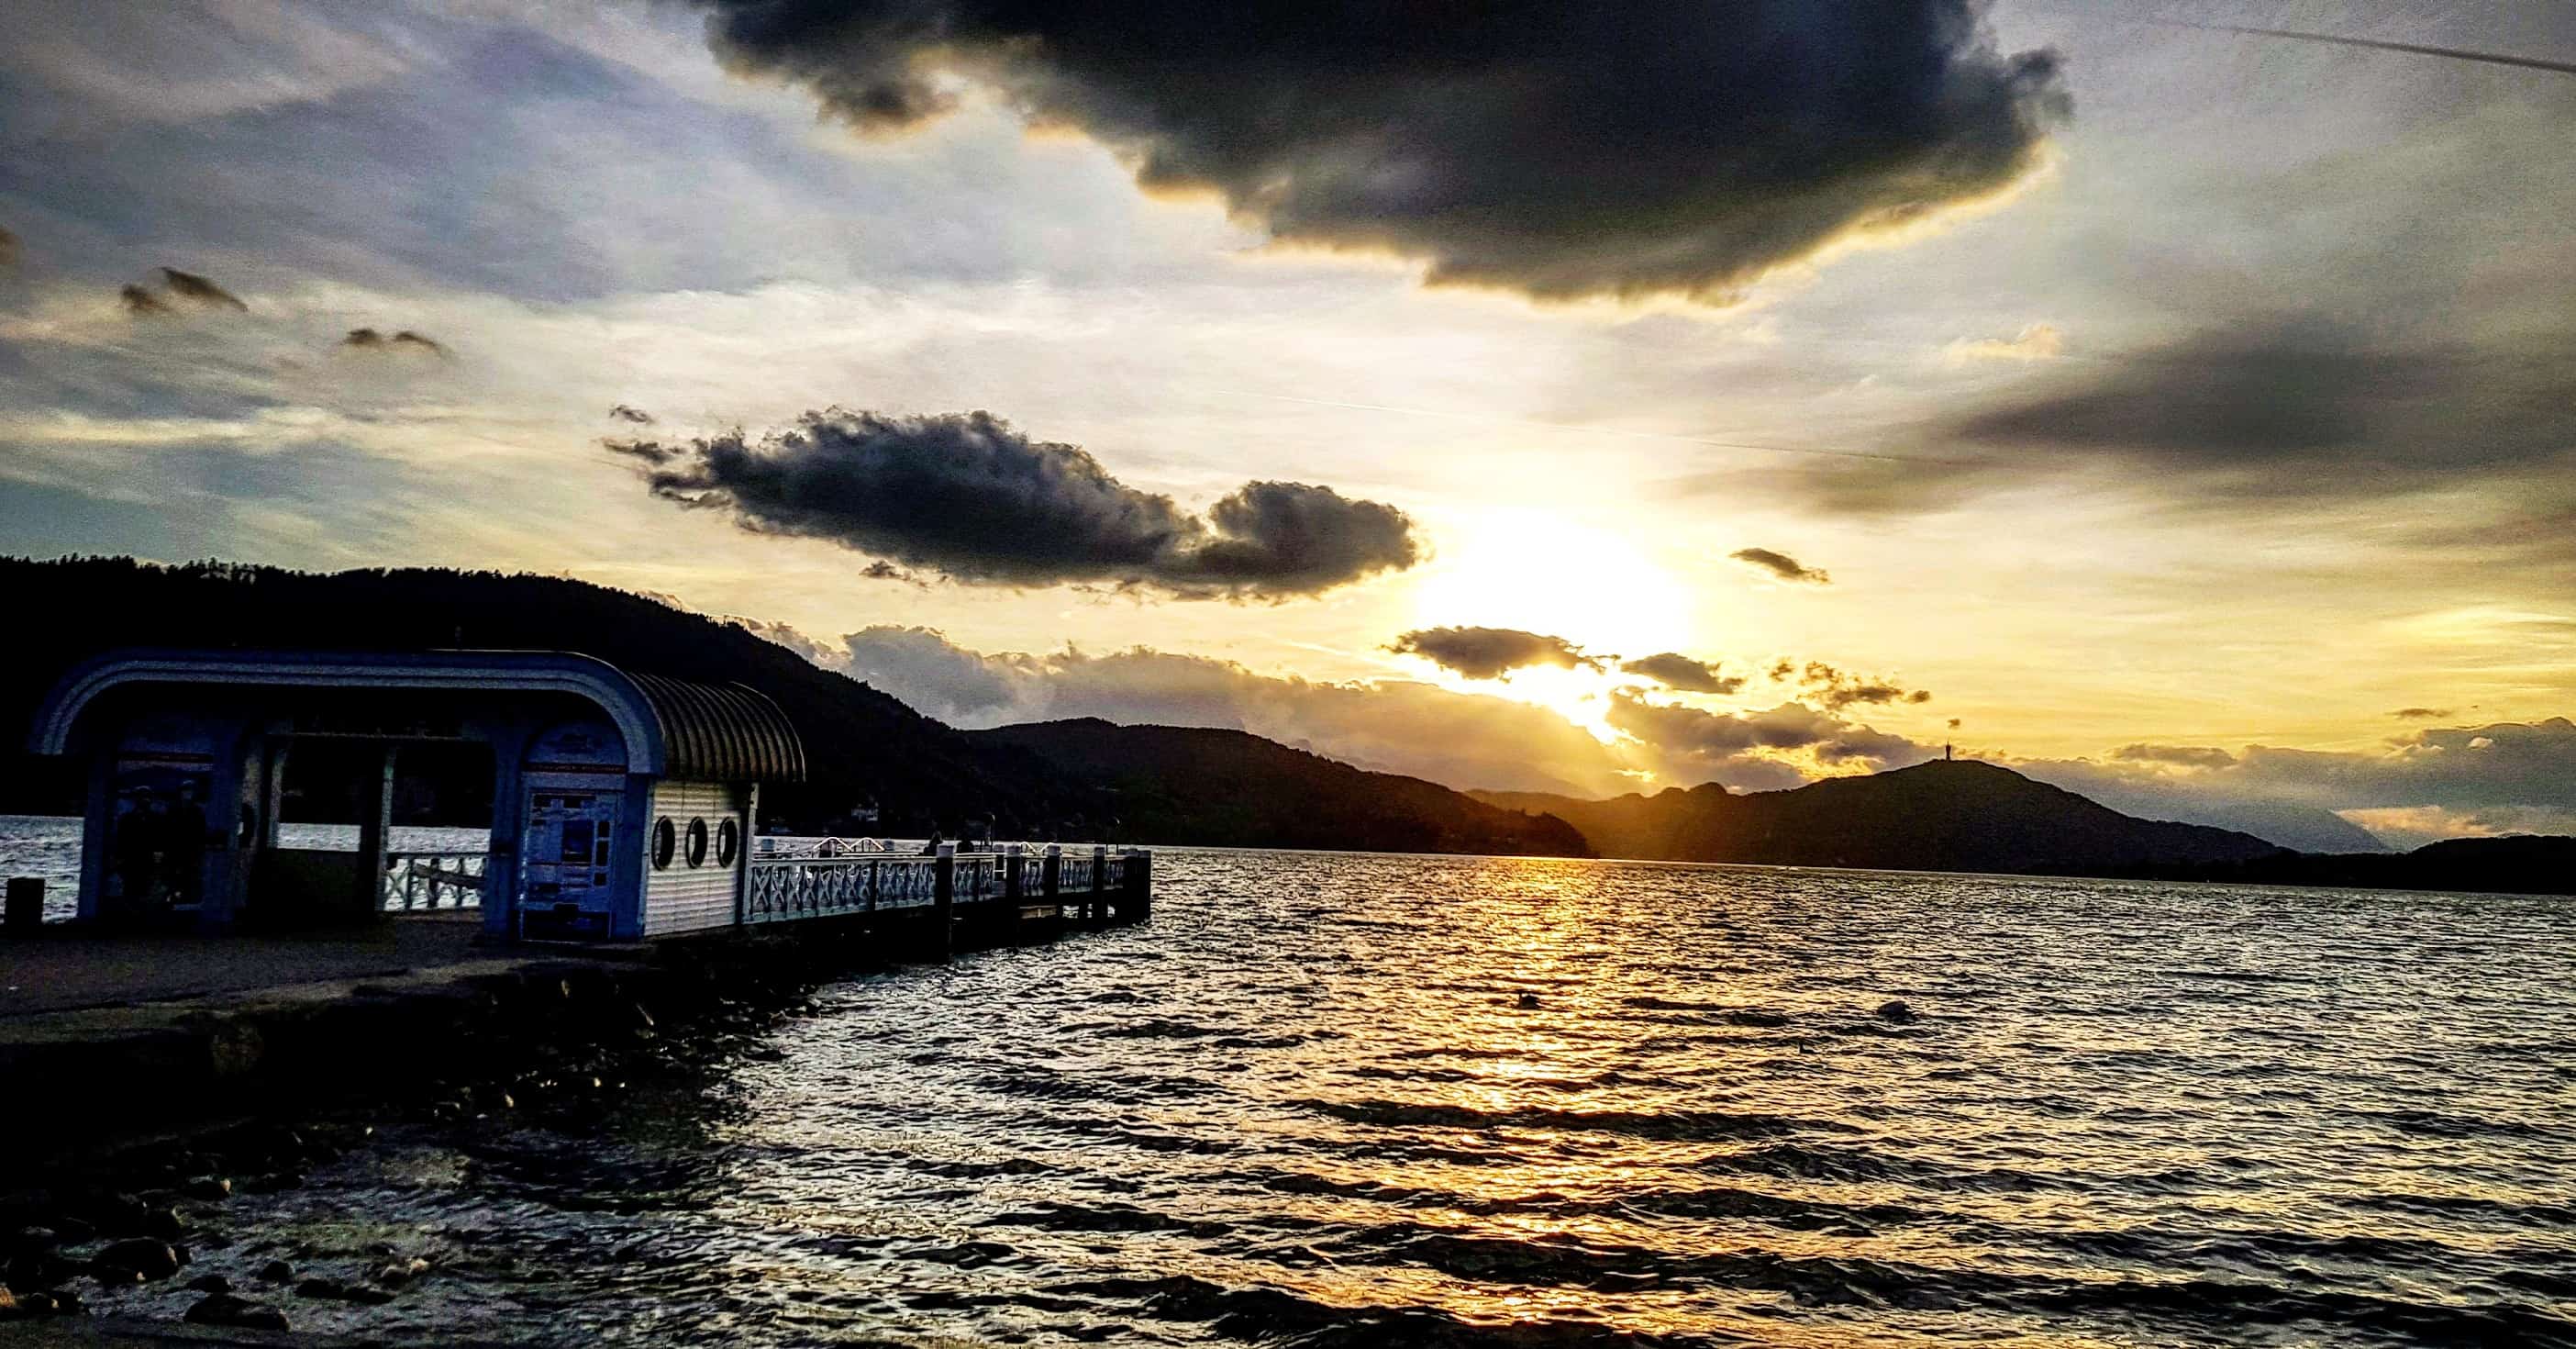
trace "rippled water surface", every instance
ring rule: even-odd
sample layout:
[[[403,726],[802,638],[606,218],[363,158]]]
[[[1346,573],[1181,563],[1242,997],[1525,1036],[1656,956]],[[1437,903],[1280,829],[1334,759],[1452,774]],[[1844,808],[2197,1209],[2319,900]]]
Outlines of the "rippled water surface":
[[[2566,901],[1497,860],[1165,853],[1152,924],[826,986],[819,1007],[709,1078],[668,1084],[571,1134],[505,1116],[457,1130],[405,1126],[286,1194],[233,1200],[234,1248],[198,1257],[215,1270],[282,1243],[381,1242],[439,1266],[386,1308],[285,1301],[298,1326],[417,1341],[1467,1344],[2363,1344],[2576,1342],[2576,919]]]

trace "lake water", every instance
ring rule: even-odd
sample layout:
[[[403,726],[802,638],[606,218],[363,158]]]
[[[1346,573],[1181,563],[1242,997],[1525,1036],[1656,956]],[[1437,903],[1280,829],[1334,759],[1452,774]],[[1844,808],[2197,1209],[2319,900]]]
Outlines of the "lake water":
[[[376,1242],[438,1266],[379,1309],[277,1297],[298,1328],[408,1343],[1564,1345],[1568,1344],[2073,1345],[2576,1343],[2576,911],[2568,901],[1539,861],[1165,852],[1152,924],[827,985],[811,1011],[709,1074],[646,1090],[593,1126],[547,1126],[510,1114],[457,1127],[398,1124],[297,1191],[230,1202],[231,1247],[199,1251],[197,1268],[243,1276],[282,1249],[308,1271],[360,1275]],[[195,1295],[163,1285],[99,1296],[104,1308],[176,1315]]]

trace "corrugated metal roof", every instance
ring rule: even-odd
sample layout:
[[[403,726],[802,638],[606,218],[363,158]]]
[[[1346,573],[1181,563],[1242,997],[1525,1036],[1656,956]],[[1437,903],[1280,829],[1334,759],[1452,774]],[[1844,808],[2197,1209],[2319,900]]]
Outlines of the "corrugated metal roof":
[[[723,782],[803,782],[808,767],[800,737],[780,708],[768,696],[738,684],[715,686],[633,671],[620,671],[643,691],[663,729],[667,777]]]

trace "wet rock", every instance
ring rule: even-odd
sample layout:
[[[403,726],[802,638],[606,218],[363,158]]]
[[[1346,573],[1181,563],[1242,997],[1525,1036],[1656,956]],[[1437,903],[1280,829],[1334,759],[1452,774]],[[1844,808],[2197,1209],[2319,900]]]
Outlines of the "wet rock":
[[[219,1292],[210,1295],[192,1306],[183,1318],[190,1323],[283,1332],[289,1329],[288,1319],[276,1308],[248,1301],[232,1294]]]
[[[1540,999],[1535,993],[1523,992],[1518,996],[1517,1004],[1520,1009],[1537,1009],[1540,1005]]]
[[[226,1276],[219,1274],[205,1274],[189,1281],[185,1286],[192,1290],[209,1293],[225,1293],[231,1291],[231,1282]]]
[[[174,1208],[165,1206],[151,1209],[146,1216],[143,1228],[144,1235],[164,1241],[175,1242],[188,1234],[192,1226],[186,1216]]]
[[[270,1194],[298,1188],[305,1182],[301,1172],[290,1170],[282,1170],[253,1177],[245,1181],[242,1188],[248,1194]]]
[[[406,1260],[391,1261],[378,1267],[372,1274],[376,1282],[388,1286],[400,1286],[428,1272],[431,1267],[426,1259],[414,1257]]]
[[[232,1192],[232,1182],[227,1178],[216,1176],[199,1176],[184,1183],[180,1191],[188,1198],[210,1202],[228,1199]]]
[[[69,1215],[59,1215],[50,1223],[62,1243],[75,1244],[91,1240],[98,1234],[96,1226],[92,1223]]]
[[[392,1300],[392,1294],[366,1285],[321,1277],[307,1278],[297,1285],[295,1291],[301,1297],[345,1302],[362,1305],[381,1305]]]
[[[282,1259],[274,1259],[261,1266],[254,1276],[263,1282],[276,1283],[291,1282],[294,1278],[294,1269],[290,1263]]]
[[[1881,1020],[1900,1024],[1911,1023],[1917,1020],[1917,1015],[1906,1002],[1899,1000],[1889,1000],[1876,1009],[1875,1015]]]
[[[92,1259],[93,1269],[98,1272],[102,1282],[115,1282],[167,1278],[176,1272],[181,1262],[177,1251],[165,1241],[144,1236],[116,1241],[101,1249]]]
[[[87,1310],[85,1301],[75,1289],[59,1288],[50,1291],[49,1295],[53,1301],[55,1313],[59,1315],[81,1315]]]
[[[56,1249],[62,1242],[59,1232],[52,1228],[40,1226],[26,1226],[13,1231],[5,1241],[5,1249],[9,1256],[39,1255]]]
[[[56,1251],[27,1252],[11,1258],[0,1270],[0,1280],[14,1287],[25,1288],[49,1286],[77,1276],[84,1267]]]
[[[146,1234],[152,1211],[151,1206],[139,1197],[127,1193],[102,1197],[91,1207],[90,1216],[99,1231],[113,1236],[133,1236]]]

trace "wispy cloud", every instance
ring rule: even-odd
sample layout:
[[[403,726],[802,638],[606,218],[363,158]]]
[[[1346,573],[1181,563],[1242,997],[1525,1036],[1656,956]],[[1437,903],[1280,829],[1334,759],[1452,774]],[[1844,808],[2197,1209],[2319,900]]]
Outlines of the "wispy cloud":
[[[1974,361],[2035,362],[2055,359],[2063,352],[2064,338],[2060,329],[2048,323],[2034,323],[2023,328],[2011,338],[1958,339],[1944,349],[1947,361],[1953,365],[1963,365]]]
[[[1730,554],[1731,558],[1761,570],[1783,581],[1819,585],[1830,584],[1830,575],[1823,570],[1806,566],[1793,557],[1768,548],[1746,547]]]

